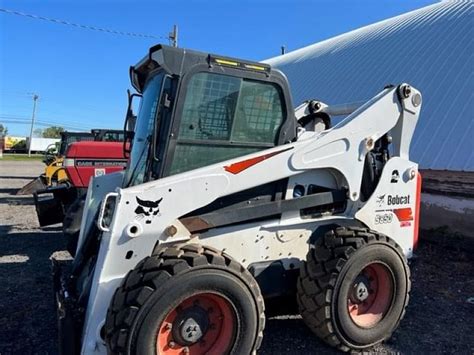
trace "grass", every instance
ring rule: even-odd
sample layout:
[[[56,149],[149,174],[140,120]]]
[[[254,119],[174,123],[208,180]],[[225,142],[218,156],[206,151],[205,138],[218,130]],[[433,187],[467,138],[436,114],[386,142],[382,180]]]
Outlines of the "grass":
[[[44,157],[44,155],[40,154],[34,154],[30,156],[29,158],[27,154],[6,154],[4,153],[2,158],[0,158],[0,161],[41,161]]]

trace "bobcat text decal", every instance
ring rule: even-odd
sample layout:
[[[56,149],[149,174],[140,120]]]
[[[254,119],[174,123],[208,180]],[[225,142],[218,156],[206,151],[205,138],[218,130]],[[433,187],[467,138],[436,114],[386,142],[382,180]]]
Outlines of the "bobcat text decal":
[[[385,203],[385,200],[387,205],[401,205],[410,204],[410,195],[406,195],[402,196],[398,195],[390,195],[383,194],[385,195],[378,195],[376,199],[376,203],[378,207],[382,207]],[[387,196],[387,199],[384,198]]]
[[[390,205],[397,205],[410,204],[410,195],[401,196],[397,195],[388,195],[387,200],[387,204]]]
[[[159,199],[160,200],[152,201],[142,200],[137,197],[136,198],[138,205],[134,212],[135,212],[137,216],[135,218],[139,220],[145,218],[145,222],[146,224],[150,224],[155,216],[159,215],[159,205],[163,198]]]

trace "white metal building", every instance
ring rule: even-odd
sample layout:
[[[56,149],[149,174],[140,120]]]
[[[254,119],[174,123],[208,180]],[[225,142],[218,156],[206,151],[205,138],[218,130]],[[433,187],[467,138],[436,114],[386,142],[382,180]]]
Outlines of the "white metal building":
[[[423,106],[420,119],[411,148],[411,159],[420,163],[424,179],[424,188],[422,212],[422,227],[428,228],[446,225],[465,234],[473,235],[474,218],[474,1],[444,1],[370,25],[271,59],[267,62],[283,71],[289,79],[295,105],[307,99],[318,99],[329,104],[343,103],[366,100],[381,90],[385,85],[407,82],[420,89],[423,95]]]

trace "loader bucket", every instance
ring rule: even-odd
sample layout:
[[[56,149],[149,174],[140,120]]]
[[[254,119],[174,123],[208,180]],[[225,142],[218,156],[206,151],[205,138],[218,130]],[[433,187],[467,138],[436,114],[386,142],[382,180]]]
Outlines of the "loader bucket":
[[[77,193],[76,189],[65,184],[60,186],[51,187],[38,191],[33,194],[38,220],[40,226],[42,227],[62,222],[67,209],[77,197]]]
[[[24,186],[18,191],[17,191],[16,195],[26,195],[33,194],[38,191],[43,190],[48,186],[45,183],[45,179],[43,175],[40,175],[40,176],[30,182]]]
[[[34,193],[33,195],[39,224],[41,228],[42,227],[58,223],[61,223],[64,217],[64,210],[60,200],[54,196],[54,193],[49,193],[48,190],[43,190]]]

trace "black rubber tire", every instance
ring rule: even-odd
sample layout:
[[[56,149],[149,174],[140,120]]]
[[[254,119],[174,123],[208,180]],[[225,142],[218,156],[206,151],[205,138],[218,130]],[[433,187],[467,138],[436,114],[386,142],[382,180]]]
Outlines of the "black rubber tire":
[[[240,264],[227,255],[215,249],[195,244],[185,244],[157,250],[157,254],[144,259],[125,277],[120,287],[116,290],[108,310],[104,329],[108,354],[137,354],[144,355],[156,353],[156,332],[166,314],[184,299],[200,290],[204,292],[211,290],[216,293],[224,295],[233,305],[238,325],[231,354],[253,354],[259,348],[262,340],[265,321],[263,298],[257,283],[248,271]]]
[[[66,214],[63,220],[63,234],[66,239],[67,244],[66,248],[70,254],[74,257],[76,252],[78,240],[79,237],[82,218],[85,202],[85,194],[84,196],[78,197],[73,203],[67,210]]]
[[[297,298],[299,309],[304,321],[316,335],[330,345],[344,351],[367,349],[389,338],[405,314],[405,309],[408,303],[411,284],[409,268],[405,257],[401,249],[393,240],[379,233],[362,228],[344,228],[340,227],[330,231],[323,236],[317,239],[308,252],[306,262],[300,267],[300,276],[297,283]],[[371,328],[363,328],[356,325],[349,316],[347,304],[347,294],[355,278],[364,267],[374,261],[384,264],[390,272],[394,286],[390,307],[380,322]]]

